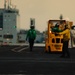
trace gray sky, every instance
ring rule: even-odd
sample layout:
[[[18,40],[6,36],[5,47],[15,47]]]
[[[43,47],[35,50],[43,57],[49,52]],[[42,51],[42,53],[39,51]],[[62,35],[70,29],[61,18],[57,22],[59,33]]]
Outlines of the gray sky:
[[[29,29],[30,22],[30,18],[35,18],[35,23],[36,29],[41,30],[39,31],[44,31],[47,27],[47,21],[50,19],[59,19],[60,14],[62,14],[64,19],[69,18],[69,20],[74,22],[73,24],[75,24],[75,4],[75,0],[11,0],[12,4],[17,6],[16,7],[18,10],[19,8],[20,18],[20,28],[25,29]],[[3,8],[4,6],[4,0],[0,0],[0,8]]]

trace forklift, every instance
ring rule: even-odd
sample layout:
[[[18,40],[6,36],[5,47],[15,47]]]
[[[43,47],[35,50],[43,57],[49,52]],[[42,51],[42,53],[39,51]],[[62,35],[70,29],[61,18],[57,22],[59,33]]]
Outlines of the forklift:
[[[45,52],[62,52],[63,42],[63,35],[57,35],[55,30],[55,32],[51,30],[55,27],[56,23],[57,24],[61,25],[60,23],[63,22],[62,25],[62,26],[63,27],[59,26],[59,29],[63,29],[64,25],[67,23],[71,29],[72,23],[73,22],[66,22],[66,20],[49,20],[48,23],[48,27],[46,32],[45,43]]]

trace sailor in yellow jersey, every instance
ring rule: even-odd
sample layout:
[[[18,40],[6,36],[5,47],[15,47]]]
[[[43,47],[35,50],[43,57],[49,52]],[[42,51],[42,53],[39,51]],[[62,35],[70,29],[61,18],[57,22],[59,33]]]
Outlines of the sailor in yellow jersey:
[[[65,28],[62,32],[58,33],[63,35],[63,46],[62,55],[59,57],[65,57],[70,58],[70,53],[68,49],[68,46],[70,38],[70,28],[69,30],[68,25],[65,25]]]

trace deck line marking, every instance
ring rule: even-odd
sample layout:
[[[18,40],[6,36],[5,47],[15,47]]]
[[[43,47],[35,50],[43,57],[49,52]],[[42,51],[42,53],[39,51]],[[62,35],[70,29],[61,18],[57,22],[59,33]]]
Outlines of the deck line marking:
[[[18,52],[20,52],[24,50],[29,48],[29,46],[24,48],[23,48],[17,51]]]
[[[24,46],[19,46],[21,47],[18,47],[11,49],[12,51],[20,48]]]

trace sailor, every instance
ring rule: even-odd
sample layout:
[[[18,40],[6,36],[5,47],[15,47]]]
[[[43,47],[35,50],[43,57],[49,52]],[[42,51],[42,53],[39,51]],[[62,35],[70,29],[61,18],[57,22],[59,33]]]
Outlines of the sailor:
[[[70,53],[68,49],[69,42],[70,38],[70,28],[69,30],[68,25],[65,25],[65,28],[62,32],[58,33],[63,35],[63,44],[62,55],[59,57],[66,57],[70,58]]]
[[[62,30],[58,28],[61,26],[57,23],[56,23],[54,28],[52,28],[52,31],[55,32],[62,32]]]
[[[34,25],[31,25],[30,28],[27,33],[26,40],[28,39],[29,44],[30,48],[30,51],[32,51],[34,43],[34,41],[36,38],[36,33]]]

